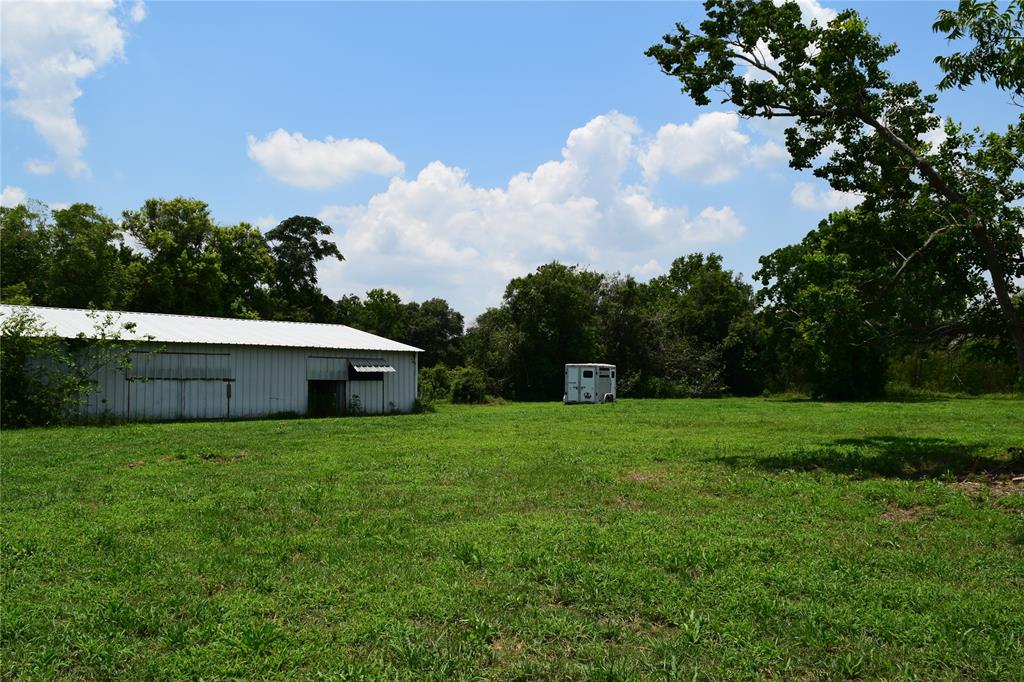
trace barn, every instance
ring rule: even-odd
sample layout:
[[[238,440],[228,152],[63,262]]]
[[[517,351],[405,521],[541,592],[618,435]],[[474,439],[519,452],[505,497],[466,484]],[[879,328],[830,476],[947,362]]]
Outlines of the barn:
[[[418,356],[420,349],[342,325],[219,318],[180,315],[41,307],[25,307],[45,325],[46,330],[64,338],[95,335],[98,321],[109,318],[119,325],[134,323],[133,334],[121,333],[131,346],[130,369],[108,366],[97,372],[98,388],[81,407],[85,416],[108,415],[129,420],[253,418],[290,413],[314,416],[339,416],[347,414],[382,414],[412,411],[417,394]],[[14,308],[5,304],[0,312],[5,316]]]

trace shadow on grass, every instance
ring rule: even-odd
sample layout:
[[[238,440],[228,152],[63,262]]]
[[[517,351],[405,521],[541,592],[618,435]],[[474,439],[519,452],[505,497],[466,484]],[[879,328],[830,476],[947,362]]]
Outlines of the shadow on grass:
[[[903,479],[948,478],[962,479],[975,477],[1000,478],[1024,474],[1024,452],[1019,448],[1010,448],[1004,454],[990,455],[981,453],[988,445],[984,443],[969,443],[937,438],[883,435],[874,437],[837,439],[830,444],[799,450],[783,455],[761,457],[739,456],[715,458],[728,465],[759,468],[770,471],[825,471],[862,478],[882,477]]]

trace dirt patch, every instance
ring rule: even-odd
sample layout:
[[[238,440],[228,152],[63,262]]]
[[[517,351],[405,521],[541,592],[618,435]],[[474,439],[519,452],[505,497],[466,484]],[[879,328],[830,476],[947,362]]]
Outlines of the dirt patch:
[[[1000,478],[987,478],[953,482],[951,486],[962,491],[968,495],[975,496],[990,495],[996,497],[1001,497],[1011,495],[1024,495],[1024,476]]]
[[[888,507],[886,511],[881,514],[881,518],[897,523],[905,523],[913,521],[917,519],[923,515],[922,508],[917,506],[904,507],[893,505]]]
[[[520,640],[513,638],[499,637],[493,640],[490,644],[491,649],[495,652],[501,654],[515,654],[523,652],[526,648],[525,643]]]
[[[620,496],[616,496],[611,499],[615,505],[621,507],[634,511],[639,510],[642,505],[638,501]]]
[[[672,472],[664,467],[655,467],[657,468],[634,469],[626,470],[622,476],[624,480],[643,483],[656,487],[673,484],[674,480]]]
[[[1024,448],[1016,447],[1009,447],[1007,451],[1008,458],[998,462],[982,471],[974,472],[950,484],[954,488],[958,489],[971,496],[989,495],[996,497],[1002,497],[1012,495],[1024,495]]]
[[[132,461],[125,464],[124,465],[125,468],[135,468],[143,466],[147,463],[141,460],[136,461]]]
[[[208,462],[218,464],[230,464],[249,458],[249,452],[243,449],[233,453],[219,453],[210,451],[206,451],[195,454],[190,454],[178,453],[164,456],[159,458],[159,462],[180,462],[185,461],[193,463],[200,462]]]

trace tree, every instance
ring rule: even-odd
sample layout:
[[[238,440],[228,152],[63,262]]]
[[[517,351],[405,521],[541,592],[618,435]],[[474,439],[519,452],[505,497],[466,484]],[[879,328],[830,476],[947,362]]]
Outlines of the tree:
[[[335,302],[333,319],[335,323],[342,324],[362,329],[363,305],[361,300],[358,295],[350,294],[343,296]]]
[[[947,337],[965,330],[969,301],[977,300],[986,287],[979,271],[955,256],[963,247],[964,234],[943,233],[921,259],[915,259],[898,280],[892,282],[891,273],[900,256],[931,231],[930,211],[920,210],[917,222],[905,220],[910,214],[904,211],[900,220],[886,219],[863,208],[833,213],[798,244],[784,247],[760,259],[761,268],[756,275],[765,287],[758,293],[766,321],[774,337],[775,347],[787,364],[807,367],[806,379],[813,395],[831,399],[866,399],[880,396],[885,389],[886,367],[895,350],[907,342]]]
[[[221,313],[231,317],[258,318],[270,318],[274,316],[269,288],[274,284],[275,265],[267,243],[258,229],[244,222],[238,225],[218,228],[213,233],[211,246],[218,255],[224,282],[220,297],[226,308]]]
[[[721,255],[696,253],[675,259],[667,274],[653,279],[651,284],[661,322],[656,326],[676,339],[666,345],[662,353],[670,353],[674,350],[701,357],[706,364],[715,360],[722,385],[734,394],[755,394],[760,386],[755,365],[757,352],[757,330],[753,318],[755,303],[752,288],[732,272],[723,268]],[[711,390],[711,384],[705,385],[690,376],[684,383],[699,386],[704,394]],[[675,361],[677,367],[686,367],[686,361]]]
[[[654,342],[664,331],[659,322],[653,288],[629,276],[613,275],[605,278],[599,297],[598,310],[599,333],[605,349],[604,360],[617,366],[619,394],[625,396],[640,395],[646,378],[656,375],[658,362]]]
[[[462,342],[467,364],[482,369],[488,382],[487,390],[488,394],[509,397],[514,395],[514,369],[523,341],[523,336],[505,307],[488,309],[477,317],[474,323],[467,330]]]
[[[451,308],[445,299],[433,298],[421,303],[413,302],[406,304],[404,312],[405,324],[405,334],[404,341],[423,350],[420,360],[421,367],[430,367],[440,362],[452,366],[460,364],[462,359],[459,342],[463,334],[463,316]]]
[[[227,307],[222,297],[227,280],[221,267],[221,253],[217,247],[216,228],[206,203],[196,199],[178,197],[170,200],[148,199],[138,211],[125,211],[123,215],[123,230],[138,241],[145,252],[136,267],[137,290],[131,307],[138,311],[208,315],[224,315]]]
[[[134,253],[124,245],[120,227],[90,204],[77,203],[65,209],[53,211],[54,223],[51,232],[51,251],[46,271],[47,282],[46,305],[82,308],[88,307],[122,309],[129,303],[134,287],[130,266]]]
[[[899,50],[868,32],[866,23],[854,10],[843,11],[826,26],[802,23],[800,8],[792,2],[776,6],[772,0],[706,0],[707,18],[696,33],[677,23],[677,31],[647,50],[665,73],[679,79],[683,89],[698,105],[710,105],[709,91],[720,90],[744,117],[787,118],[786,143],[794,169],[810,168],[837,189],[865,194],[867,206],[881,215],[896,214],[922,197],[935,198],[943,221],[932,234],[958,230],[970,236],[973,245],[959,256],[978,261],[989,273],[992,291],[1015,350],[1019,372],[1024,376],[1024,327],[1013,303],[1014,281],[1024,270],[1020,209],[1013,204],[1024,195],[1021,183],[1013,181],[1021,169],[1024,117],[1005,137],[992,134],[982,137],[952,134],[936,155],[922,137],[937,126],[934,95],[923,95],[916,83],[894,83],[883,64]],[[907,256],[904,265],[928,245],[927,240]],[[832,150],[828,160],[818,163],[825,150]],[[996,168],[986,164],[987,160],[997,160]]]
[[[277,314],[288,319],[303,319],[313,321],[329,321],[334,311],[334,303],[323,294],[318,285],[317,266],[322,261],[331,257],[344,262],[344,258],[335,242],[321,238],[332,234],[332,228],[313,216],[293,216],[280,223],[265,235],[271,246],[276,276],[275,291],[281,309]]]
[[[360,316],[361,328],[371,333],[394,339],[402,339],[407,338],[407,328],[405,322],[405,309],[398,294],[379,288],[367,291]]]
[[[934,61],[946,72],[939,85],[939,89],[964,88],[976,80],[984,82],[992,80],[997,88],[1010,91],[1016,99],[1024,95],[1024,0],[1011,0],[1002,10],[994,0],[961,0],[956,10],[940,9],[933,31],[946,34],[946,38],[951,41],[968,38],[974,41],[974,46],[966,52],[957,52],[947,56],[937,56]]]
[[[597,318],[598,296],[604,277],[599,273],[553,262],[537,268],[536,272],[512,280],[506,287],[503,305],[518,332],[518,342],[512,376],[515,396],[522,399],[547,399],[561,395],[564,376],[564,363],[581,362],[586,358],[600,357],[602,348]]]
[[[43,275],[47,270],[52,248],[52,230],[47,220],[49,211],[40,204],[27,205],[22,204],[14,207],[0,207],[0,298],[7,303],[16,298],[19,303],[44,303],[46,295],[46,279]]]

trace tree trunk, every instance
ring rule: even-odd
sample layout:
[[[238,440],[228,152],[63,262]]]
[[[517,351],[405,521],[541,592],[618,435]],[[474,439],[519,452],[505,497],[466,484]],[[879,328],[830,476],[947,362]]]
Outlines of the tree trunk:
[[[1024,325],[1017,314],[1009,292],[1009,282],[995,244],[984,225],[959,192],[948,184],[928,161],[919,156],[908,144],[878,120],[859,110],[856,115],[860,120],[873,128],[892,145],[909,157],[931,186],[954,205],[961,212],[968,222],[972,236],[981,248],[983,252],[995,295],[1015,350],[1019,378],[1024,381]]]

